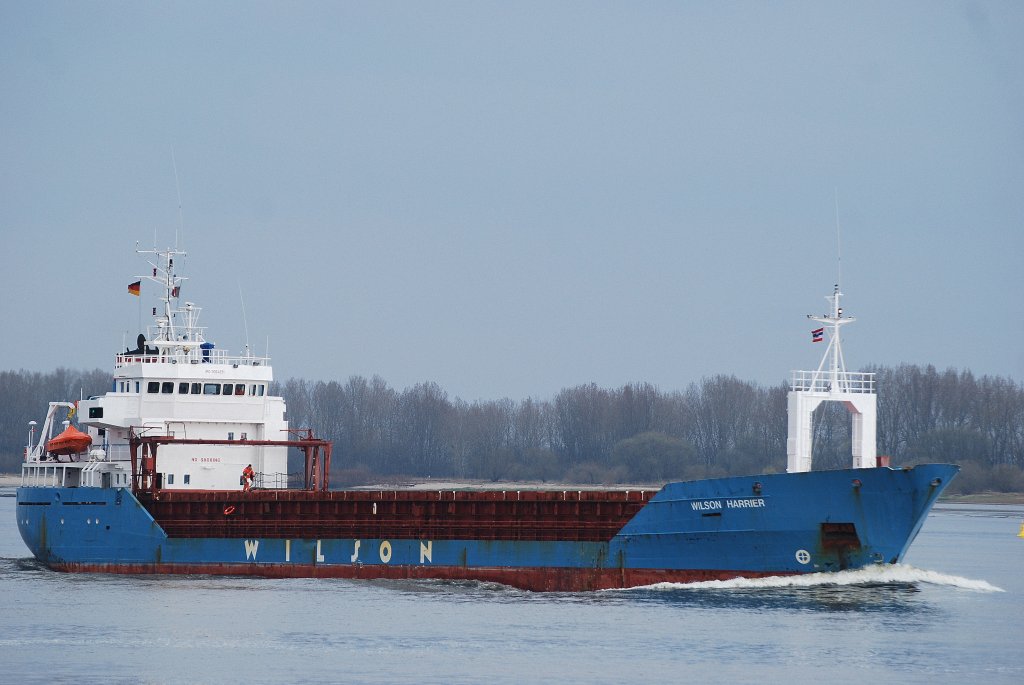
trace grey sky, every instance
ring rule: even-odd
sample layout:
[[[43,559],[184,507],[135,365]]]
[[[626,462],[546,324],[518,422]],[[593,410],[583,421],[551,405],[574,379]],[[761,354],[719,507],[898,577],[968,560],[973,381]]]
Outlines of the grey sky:
[[[246,342],[238,287],[244,294],[250,344],[261,354],[269,341],[277,378],[340,379],[377,373],[398,389],[429,379],[463,399],[549,397],[564,387],[591,382],[608,387],[644,380],[670,391],[717,372],[770,384],[817,363],[824,346],[811,344],[806,313],[823,313],[836,275],[835,191],[839,196],[845,312],[860,318],[844,335],[847,365],[918,363],[1024,379],[1024,275],[1024,2],[716,3],[102,3],[0,2],[0,369],[111,368],[114,353],[138,333],[139,303],[125,288],[145,267],[133,248],[173,245],[179,220],[171,151],[173,145],[183,201],[185,297],[202,305],[211,340],[234,351]]]

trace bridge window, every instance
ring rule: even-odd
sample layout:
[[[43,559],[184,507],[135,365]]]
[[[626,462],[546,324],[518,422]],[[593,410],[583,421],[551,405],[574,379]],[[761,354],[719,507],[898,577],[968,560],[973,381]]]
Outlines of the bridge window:
[[[189,394],[189,383],[185,382],[181,382],[178,386],[178,394]]]
[[[174,474],[167,474],[167,484],[169,485],[173,485],[174,481]]]
[[[258,385],[258,394],[259,396],[263,396],[265,387],[263,384],[259,384],[261,385]]]
[[[201,384],[199,383],[192,383],[191,386],[191,394],[201,394]]]
[[[147,384],[147,393],[158,393],[160,388],[159,382],[152,381]]]
[[[235,387],[235,396],[245,396],[245,384],[237,384]]]
[[[233,393],[233,384],[224,384],[223,387],[223,394],[226,395],[232,395]]]
[[[169,381],[167,382],[163,382],[161,386],[161,394],[172,394],[174,391],[174,383]]]
[[[207,383],[203,385],[203,395],[219,395],[221,387],[220,384],[214,383]]]

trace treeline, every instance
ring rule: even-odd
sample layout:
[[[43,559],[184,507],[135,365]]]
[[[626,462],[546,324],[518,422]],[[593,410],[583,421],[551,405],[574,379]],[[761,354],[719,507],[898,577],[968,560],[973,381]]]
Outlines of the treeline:
[[[451,397],[436,383],[423,383],[398,392],[381,379],[355,376],[344,382],[294,379],[272,385],[272,392],[285,398],[292,427],[313,427],[315,434],[334,441],[333,484],[363,483],[378,476],[563,481],[582,483],[661,482],[668,480],[785,471],[788,384],[765,387],[729,376],[708,377],[682,391],[665,392],[649,384],[630,384],[613,390],[587,385],[564,389],[551,400],[495,400],[470,403]],[[879,398],[878,453],[891,455],[893,464],[910,465],[926,461],[955,462],[965,467],[952,487],[955,492],[1024,491],[1024,387],[1009,379],[906,365],[864,369],[875,373]],[[49,399],[94,395],[109,389],[109,376],[101,372],[77,373],[59,369],[51,374],[0,372],[0,392],[5,399],[0,415],[0,472],[17,470],[30,419],[40,420]],[[814,468],[845,468],[851,461],[849,414],[841,404],[825,403],[816,411],[814,429]]]
[[[498,400],[470,403],[450,398],[437,384],[423,383],[398,393],[379,378],[354,377],[343,383],[291,379],[277,389],[286,398],[291,425],[306,425],[335,442],[334,478],[355,482],[372,474],[513,480],[561,480],[580,483],[644,482],[785,471],[786,459],[788,383],[765,387],[729,376],[714,376],[693,384],[684,391],[664,392],[649,384],[631,384],[613,390],[587,385],[564,389],[551,400]],[[953,491],[1024,491],[1024,387],[1008,379],[907,365],[864,369],[875,373],[879,397],[878,453],[891,455],[893,464],[909,465],[927,461],[955,462],[964,466]],[[814,468],[843,468],[851,464],[851,419],[842,404],[825,403],[816,411],[814,427]]]
[[[99,369],[85,372],[59,368],[53,372],[45,373],[24,371],[0,371],[0,472],[18,472],[23,459],[24,450],[29,440],[29,421],[38,422],[36,440],[45,418],[49,401],[72,401],[92,395],[101,394],[112,389],[112,379],[110,373]],[[58,416],[63,421],[64,413]]]

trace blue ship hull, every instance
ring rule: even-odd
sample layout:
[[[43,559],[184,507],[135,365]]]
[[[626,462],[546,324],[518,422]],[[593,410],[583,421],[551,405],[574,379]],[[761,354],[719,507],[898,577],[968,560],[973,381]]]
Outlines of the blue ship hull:
[[[383,534],[369,538],[254,535],[227,537],[194,532],[189,537],[169,536],[140,499],[127,488],[20,487],[17,492],[17,520],[22,537],[36,558],[55,570],[130,573],[204,573],[291,577],[412,578],[472,579],[499,582],[526,589],[572,591],[641,585],[663,581],[679,582],[828,571],[901,561],[940,493],[960,469],[954,465],[928,464],[908,469],[876,468],[738,477],[669,483],[607,540],[436,539]],[[225,493],[242,503],[243,493]]]

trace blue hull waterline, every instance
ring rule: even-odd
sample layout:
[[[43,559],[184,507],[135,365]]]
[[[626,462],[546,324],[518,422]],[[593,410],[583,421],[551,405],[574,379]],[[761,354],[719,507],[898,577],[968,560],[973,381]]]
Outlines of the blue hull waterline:
[[[900,562],[918,532],[933,504],[959,467],[930,463],[909,469],[873,468],[725,478],[667,484],[608,541],[455,539],[388,537],[362,539],[297,537],[170,537],[129,488],[71,487],[22,487],[16,493],[19,532],[35,556],[54,570],[134,573],[212,573],[279,577],[440,578],[496,581],[528,589],[570,591],[641,585],[655,582],[808,573]],[[224,502],[245,504],[240,492],[224,492]]]

